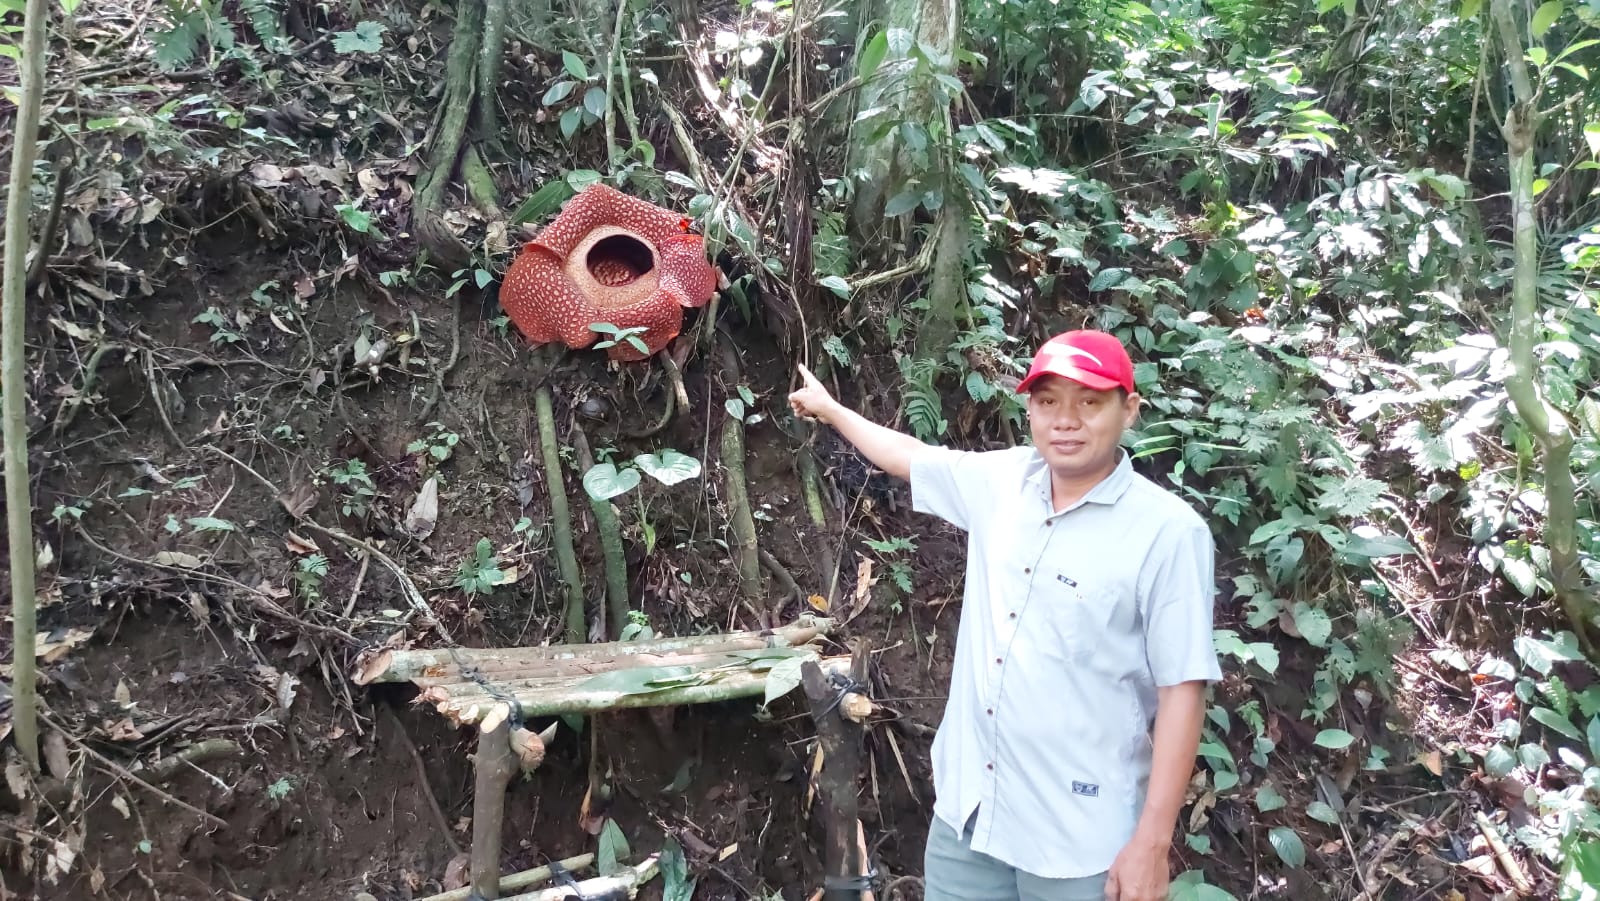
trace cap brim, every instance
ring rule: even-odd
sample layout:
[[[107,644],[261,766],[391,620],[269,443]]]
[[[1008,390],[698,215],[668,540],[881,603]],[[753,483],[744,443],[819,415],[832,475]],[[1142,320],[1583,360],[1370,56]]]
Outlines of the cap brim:
[[[1109,390],[1123,386],[1115,379],[1098,374],[1084,371],[1063,361],[1054,364],[1025,378],[1015,389],[1017,393],[1028,393],[1041,377],[1053,375],[1077,382],[1093,390]]]

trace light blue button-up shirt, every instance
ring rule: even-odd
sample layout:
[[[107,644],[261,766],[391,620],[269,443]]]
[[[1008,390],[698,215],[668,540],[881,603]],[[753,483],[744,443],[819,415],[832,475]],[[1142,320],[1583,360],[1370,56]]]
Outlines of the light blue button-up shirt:
[[[937,815],[960,834],[976,809],[972,848],[1029,873],[1048,878],[1074,878],[1105,872],[1134,832],[1149,781],[1157,687],[1221,677],[1212,637],[1213,541],[1204,520],[1180,498],[1134,472],[1125,452],[1116,470],[1066,511],[1053,512],[1048,469],[1033,447],[978,453],[931,447],[915,456],[910,471],[913,506],[968,531],[968,565],[949,699],[932,749]]]

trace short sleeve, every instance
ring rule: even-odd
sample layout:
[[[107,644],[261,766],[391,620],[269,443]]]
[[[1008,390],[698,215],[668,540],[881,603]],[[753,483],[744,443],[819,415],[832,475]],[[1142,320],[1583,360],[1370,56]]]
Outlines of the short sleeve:
[[[980,483],[981,454],[928,445],[913,457],[910,466],[910,481],[913,509],[917,512],[935,515],[964,530],[970,530],[972,525],[972,505],[969,499],[973,486]]]
[[[1140,576],[1140,593],[1145,602],[1145,630],[1147,661],[1156,685],[1164,687],[1195,680],[1218,681],[1222,677],[1213,640],[1214,544],[1209,530],[1197,516],[1187,516],[1161,533]]]

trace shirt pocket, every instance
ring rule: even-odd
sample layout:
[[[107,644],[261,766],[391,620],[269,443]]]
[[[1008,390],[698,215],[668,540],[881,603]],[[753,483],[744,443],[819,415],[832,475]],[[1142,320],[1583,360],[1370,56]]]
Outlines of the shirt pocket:
[[[1047,631],[1070,661],[1092,661],[1097,654],[1115,653],[1117,644],[1114,628],[1121,592],[1115,584],[1087,578],[1075,578],[1066,571],[1047,568],[1043,574],[1046,578],[1042,593]]]

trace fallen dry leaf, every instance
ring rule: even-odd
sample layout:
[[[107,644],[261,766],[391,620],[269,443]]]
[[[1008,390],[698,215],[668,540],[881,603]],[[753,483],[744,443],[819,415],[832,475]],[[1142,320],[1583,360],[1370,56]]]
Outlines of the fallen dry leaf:
[[[306,538],[290,530],[285,540],[285,548],[291,553],[299,555],[308,555],[320,553],[320,548],[314,540]]]
[[[442,880],[442,888],[446,891],[452,891],[466,886],[468,882],[470,856],[466,853],[459,853],[447,864]]]
[[[125,718],[106,727],[106,731],[111,740],[121,742],[140,741],[146,736],[135,726],[130,718]]]
[[[404,526],[407,532],[420,540],[426,539],[435,529],[438,518],[438,483],[436,477],[430,477],[423,485],[405,518]]]
[[[35,656],[45,663],[54,663],[61,659],[72,649],[88,641],[93,635],[92,631],[73,628],[62,630],[55,630],[48,633],[40,633],[35,636]]]
[[[113,694],[114,699],[119,706],[126,707],[132,705],[131,692],[125,680],[119,679]]]
[[[71,761],[65,737],[59,731],[51,730],[44,734],[42,753],[50,773],[60,780],[65,780],[71,773]]]
[[[204,565],[201,559],[188,553],[173,551],[163,551],[156,554],[152,561],[158,565],[173,566],[189,569],[196,569]]]
[[[1441,752],[1437,750],[1433,750],[1419,756],[1419,762],[1431,773],[1437,777],[1442,776],[1442,757]]]
[[[808,604],[816,611],[823,614],[827,614],[829,610],[829,604],[827,599],[821,595],[813,594],[808,597]]]

